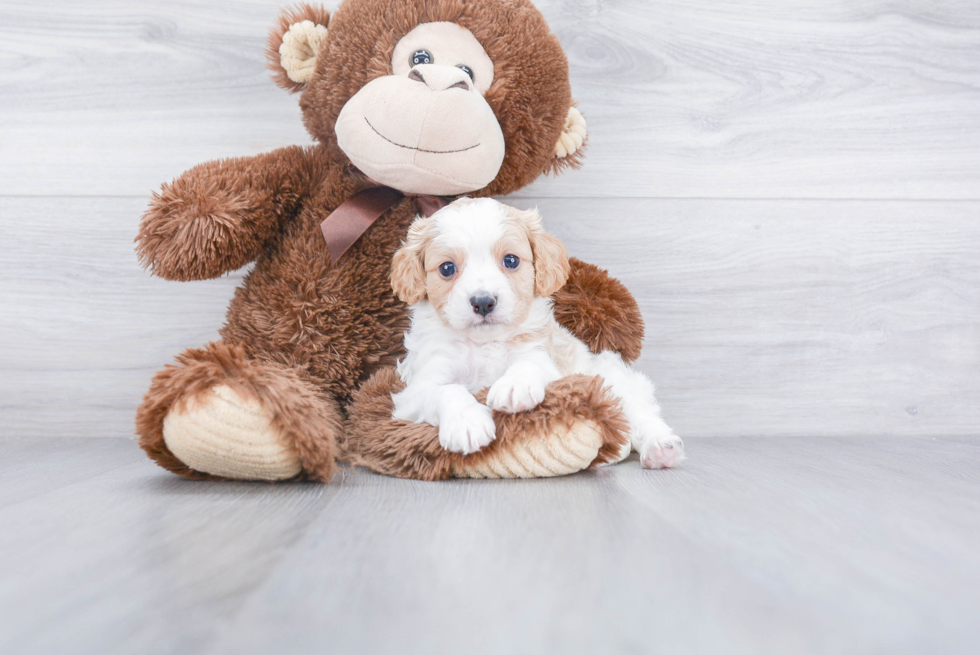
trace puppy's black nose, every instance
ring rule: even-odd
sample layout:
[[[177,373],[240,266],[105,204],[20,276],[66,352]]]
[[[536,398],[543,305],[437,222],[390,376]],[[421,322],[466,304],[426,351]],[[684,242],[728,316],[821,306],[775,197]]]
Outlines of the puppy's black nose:
[[[486,294],[482,294],[471,297],[469,300],[473,309],[474,313],[484,317],[493,311],[496,303],[496,297]]]

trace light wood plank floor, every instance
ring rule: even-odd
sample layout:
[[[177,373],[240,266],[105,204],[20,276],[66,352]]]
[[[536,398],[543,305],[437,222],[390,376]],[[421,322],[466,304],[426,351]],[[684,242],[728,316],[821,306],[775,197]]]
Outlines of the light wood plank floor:
[[[130,440],[0,439],[0,653],[437,653],[969,653],[980,637],[980,439],[800,439],[691,439],[689,460],[673,471],[644,471],[635,461],[558,480],[421,483],[346,470],[336,484],[189,483],[153,467]]]

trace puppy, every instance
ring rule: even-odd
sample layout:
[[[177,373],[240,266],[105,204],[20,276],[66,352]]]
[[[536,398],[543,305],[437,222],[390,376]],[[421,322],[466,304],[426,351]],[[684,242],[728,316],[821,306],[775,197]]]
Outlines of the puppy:
[[[450,451],[472,453],[489,444],[496,435],[491,410],[513,413],[534,409],[544,398],[546,384],[573,373],[602,376],[609,391],[618,399],[630,427],[630,443],[620,454],[619,461],[636,449],[645,468],[672,467],[684,458],[682,441],[661,418],[652,383],[644,375],[631,369],[616,352],[595,353],[555,321],[550,296],[564,285],[571,269],[563,243],[544,231],[537,211],[520,211],[490,199],[460,199],[427,218],[417,218],[393,260],[392,287],[399,298],[412,306],[412,326],[405,336],[407,355],[398,365],[398,373],[407,386],[394,396],[393,418],[438,426],[440,444]],[[489,386],[486,406],[478,402],[473,394]]]

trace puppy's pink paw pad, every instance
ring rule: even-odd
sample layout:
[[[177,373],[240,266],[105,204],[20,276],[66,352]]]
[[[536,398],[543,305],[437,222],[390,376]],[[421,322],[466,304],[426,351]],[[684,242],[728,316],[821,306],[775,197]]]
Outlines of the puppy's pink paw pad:
[[[683,441],[678,437],[672,436],[666,440],[650,443],[641,454],[641,463],[644,468],[652,469],[667,468],[672,468],[685,459]]]

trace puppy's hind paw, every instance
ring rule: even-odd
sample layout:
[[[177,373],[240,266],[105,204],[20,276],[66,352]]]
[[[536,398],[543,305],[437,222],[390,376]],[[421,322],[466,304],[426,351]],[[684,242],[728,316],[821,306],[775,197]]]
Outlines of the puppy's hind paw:
[[[660,439],[648,441],[642,448],[640,454],[642,467],[650,469],[672,468],[685,459],[683,441],[674,434]]]

